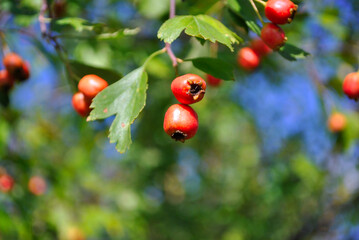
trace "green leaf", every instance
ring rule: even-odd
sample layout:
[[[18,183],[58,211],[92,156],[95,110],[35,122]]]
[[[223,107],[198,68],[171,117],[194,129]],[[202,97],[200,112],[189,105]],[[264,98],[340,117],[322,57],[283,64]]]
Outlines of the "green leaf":
[[[107,69],[88,65],[77,61],[71,60],[70,63],[71,70],[79,77],[82,77],[89,74],[94,74],[104,79],[110,84],[115,82],[119,80],[122,76],[121,74],[111,69]],[[79,79],[75,79],[76,81]]]
[[[52,30],[61,33],[58,37],[63,38],[81,38],[88,39],[95,38],[99,40],[115,39],[124,36],[135,35],[141,30],[138,28],[132,29],[124,28],[126,29],[112,30],[101,23],[89,23],[87,20],[79,18],[64,18],[52,22]]]
[[[233,50],[232,44],[238,43],[243,41],[239,36],[230,30],[219,21],[209,16],[205,15],[200,15],[194,16],[188,15],[186,16],[178,16],[174,18],[167,20],[161,27],[158,32],[158,38],[165,41],[167,43],[171,43],[178,38],[183,30],[188,35],[204,39],[213,42],[218,42],[226,45],[232,52]]]
[[[110,128],[109,138],[111,143],[116,143],[116,149],[122,153],[127,150],[132,142],[131,139],[131,125],[142,110],[144,108],[146,100],[147,80],[147,75],[142,66],[128,74],[119,81],[111,85],[99,93],[93,100],[90,108],[94,108],[88,117],[88,121],[103,119],[113,115],[117,115]]]
[[[193,59],[185,60],[187,61],[192,61],[193,65],[198,69],[215,77],[218,78],[225,80],[234,80],[234,76],[233,73],[234,69],[233,65],[230,64],[222,60],[215,58],[197,58]]]
[[[249,1],[250,0],[228,0],[227,4],[230,9],[239,16],[244,19],[245,22],[248,27],[254,32],[258,35],[260,35],[261,31],[260,27],[257,23],[257,15]]]
[[[288,60],[293,61],[295,61],[299,59],[303,59],[310,55],[309,53],[291,44],[287,43],[284,46],[279,49],[278,53],[282,56]]]

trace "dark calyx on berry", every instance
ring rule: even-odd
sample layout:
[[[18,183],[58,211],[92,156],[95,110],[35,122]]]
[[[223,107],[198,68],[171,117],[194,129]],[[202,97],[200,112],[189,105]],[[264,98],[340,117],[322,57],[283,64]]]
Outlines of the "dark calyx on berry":
[[[202,87],[203,83],[201,82],[195,83],[191,80],[188,80],[188,84],[189,83],[191,88],[190,89],[188,92],[188,94],[192,95],[194,100],[197,100],[202,93],[205,94],[205,90]]]
[[[183,143],[185,142],[187,136],[188,135],[184,133],[178,130],[174,132],[171,136],[171,138],[177,141],[179,141]]]

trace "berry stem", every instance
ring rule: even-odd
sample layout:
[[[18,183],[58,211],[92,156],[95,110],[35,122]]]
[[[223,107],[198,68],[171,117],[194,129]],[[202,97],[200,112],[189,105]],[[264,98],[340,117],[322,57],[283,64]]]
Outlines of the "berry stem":
[[[259,3],[265,7],[267,3],[265,1],[259,0],[254,0],[258,3]]]
[[[258,9],[253,0],[249,0],[253,8],[262,24],[264,27],[264,22],[258,10]]]

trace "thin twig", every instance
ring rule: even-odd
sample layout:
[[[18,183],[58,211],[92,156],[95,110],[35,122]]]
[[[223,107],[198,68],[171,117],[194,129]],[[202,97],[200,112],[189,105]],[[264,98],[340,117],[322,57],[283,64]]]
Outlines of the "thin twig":
[[[178,71],[177,69],[178,63],[177,58],[173,52],[171,48],[171,44],[167,43],[166,43],[165,47],[168,54],[172,62],[173,67],[175,68],[176,74],[177,75],[178,75]],[[176,0],[170,0],[170,12],[169,17],[170,19],[175,17],[176,8]]]
[[[267,3],[265,1],[259,0],[254,0],[259,3],[265,7]]]
[[[262,24],[264,26],[265,23],[264,22],[258,10],[256,5],[255,4],[253,0],[249,0],[253,8]]]

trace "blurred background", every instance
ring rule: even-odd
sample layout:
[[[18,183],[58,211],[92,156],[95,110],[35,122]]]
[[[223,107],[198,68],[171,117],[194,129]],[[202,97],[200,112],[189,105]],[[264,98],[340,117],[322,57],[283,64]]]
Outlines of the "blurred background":
[[[359,140],[359,125],[358,104],[342,94],[341,85],[345,75],[358,70],[359,42],[359,6],[357,0],[335,0],[297,1],[300,10],[292,24],[283,26],[289,42],[308,51],[312,56],[292,63],[275,52],[263,59],[261,65],[256,71],[250,73],[237,69],[235,81],[225,81],[218,87],[209,86],[204,100],[193,106],[199,116],[199,129],[196,137],[183,144],[172,140],[163,130],[163,117],[168,107],[176,102],[170,90],[171,81],[176,77],[168,56],[164,54],[151,61],[148,67],[149,80],[146,107],[132,126],[133,143],[127,153],[119,154],[106,136],[113,117],[103,121],[89,122],[77,115],[71,104],[75,84],[66,72],[65,65],[70,63],[60,58],[53,42],[42,39],[38,19],[42,0],[0,0],[0,32],[9,49],[19,54],[31,64],[31,78],[26,82],[18,85],[11,91],[9,104],[0,108],[0,173],[10,175],[14,182],[12,190],[0,192],[0,240],[52,240],[163,239],[180,240],[317,239],[359,240]],[[157,30],[168,17],[169,0],[67,0],[63,12],[58,17],[63,20],[70,19],[67,24],[49,26],[66,52],[66,57],[78,63],[76,70],[89,72],[88,66],[112,72],[116,76],[124,75],[141,65],[150,54],[165,45],[157,39]],[[233,21],[224,1],[208,0],[177,1],[177,14],[208,14],[220,19],[229,28],[245,38],[245,44],[237,45],[234,54],[224,46],[218,46],[218,57],[235,62],[237,51],[255,37]],[[180,58],[185,59],[211,55],[211,46],[184,35],[173,44],[174,53]],[[334,110],[346,114],[348,124],[344,132],[335,135],[327,129],[327,118]],[[179,65],[179,74],[195,73],[205,77],[204,73],[196,70],[190,62]],[[93,25],[89,31],[76,29],[78,21],[72,18],[83,18]],[[101,39],[94,35],[112,30],[127,29],[114,37]]]

